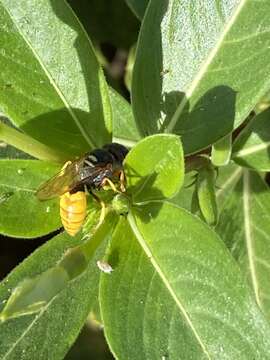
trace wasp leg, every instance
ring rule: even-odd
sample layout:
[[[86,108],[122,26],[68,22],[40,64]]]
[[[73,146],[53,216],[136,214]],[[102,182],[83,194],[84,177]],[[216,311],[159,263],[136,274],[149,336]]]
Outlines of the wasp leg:
[[[71,161],[67,161],[63,166],[61,169],[60,174],[58,175],[62,176],[64,174],[65,170],[71,163]]]
[[[126,181],[124,171],[122,170],[121,169],[119,178],[120,180],[120,188],[121,192],[125,192],[126,191],[125,184]]]
[[[112,181],[108,178],[107,177],[103,179],[101,185],[101,187],[103,187],[107,184],[109,185],[111,189],[115,192],[120,193],[120,192],[116,187]]]
[[[106,212],[106,207],[105,202],[100,199],[96,194],[94,194],[92,190],[89,190],[89,194],[90,192],[91,194],[95,200],[99,203],[101,207],[101,211],[98,223],[97,222],[96,228],[97,228],[101,225],[105,218]]]

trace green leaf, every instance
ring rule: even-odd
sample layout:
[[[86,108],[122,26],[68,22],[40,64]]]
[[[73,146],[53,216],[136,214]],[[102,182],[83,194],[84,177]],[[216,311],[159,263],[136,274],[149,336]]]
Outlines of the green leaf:
[[[241,177],[243,169],[232,162],[227,166],[223,167],[218,170],[218,175],[216,183],[216,197],[219,210],[221,208],[222,208],[224,203],[230,195],[239,179]]]
[[[128,214],[128,219],[134,234],[132,234],[124,220],[119,225],[114,234],[107,258],[114,270],[110,275],[102,274],[100,292],[100,302],[106,337],[116,358],[123,359],[142,359],[179,359],[179,353],[182,359],[232,359],[247,358],[262,359],[268,356],[270,347],[269,334],[269,325],[256,305],[236,263],[216,234],[206,225],[183,209],[161,202],[151,202],[135,211],[133,216]]]
[[[99,276],[99,270],[94,262],[101,257],[104,250],[97,254],[97,258],[89,263],[86,271],[79,277],[70,282],[67,287],[49,302],[38,315],[32,315],[10,320],[0,324],[0,359],[18,359],[23,356],[26,359],[50,359],[61,360],[74,341],[83,325],[92,306],[96,299]],[[65,234],[61,234],[50,241],[43,246],[15,269],[0,285],[0,297],[1,311],[5,302],[10,295],[11,289],[16,287],[19,283],[27,278],[36,276],[53,266],[60,260],[66,249],[79,244],[81,240],[78,236],[73,238]]]
[[[34,138],[55,149],[70,155],[79,154],[111,140],[111,112],[107,87],[102,71],[94,53],[92,45],[81,25],[65,1],[50,0],[36,1],[21,0],[19,4],[16,0],[2,0],[0,4],[1,41],[0,65],[2,70],[0,77],[0,106],[6,115],[21,129]]]
[[[151,0],[142,26],[137,48],[132,87],[132,99],[135,118],[142,134],[147,135],[159,132],[172,132],[181,135],[185,153],[192,153],[208,146],[227,134],[242,123],[259,100],[270,87],[268,74],[270,69],[268,58],[270,54],[270,37],[268,37],[270,2],[261,2],[259,7],[256,2],[246,0],[191,2],[187,0]]]
[[[200,169],[197,176],[196,185],[196,190],[199,208],[204,219],[208,224],[213,226],[217,224],[218,216],[218,211],[216,198],[215,187],[216,173],[214,169],[210,167]]]
[[[115,226],[117,218],[114,213],[110,212],[103,223],[95,231],[92,236],[83,236],[84,242],[74,247],[67,249],[60,260],[54,266],[32,278],[23,279],[13,290],[0,314],[0,321],[6,321],[12,318],[16,318],[21,316],[30,315],[44,310],[52,300],[56,296],[70,284],[68,283],[84,273],[89,263],[93,258],[96,251],[102,243],[107,243],[111,231]]]
[[[59,199],[50,200],[45,202],[41,202],[36,198],[35,193],[39,185],[59,171],[59,167],[51,163],[34,160],[0,160],[0,233],[13,237],[32,238],[48,234],[61,226],[59,211]]]
[[[226,165],[228,165],[229,161],[230,161],[232,144],[232,134],[230,134],[213,144],[212,149],[211,156],[211,160],[214,166],[218,166],[218,167]]]
[[[126,0],[126,2],[137,17],[141,20],[142,20],[146,10],[147,6],[149,2],[149,0]]]
[[[197,173],[195,172],[190,172],[186,174],[185,173],[184,183],[183,185],[177,194],[171,199],[169,201],[189,211],[191,211],[192,203],[192,194],[194,193]]]
[[[178,192],[182,185],[184,178],[184,160],[181,142],[178,136],[161,134],[152,136],[144,139],[137,144],[128,154],[124,162],[124,167],[127,180],[127,188],[132,197],[134,202],[146,201],[156,199],[170,198]]]
[[[131,91],[131,86],[133,69],[135,60],[136,48],[136,44],[134,44],[129,50],[129,52],[125,69],[125,73],[124,80],[126,86],[129,91]]]
[[[237,163],[243,166],[260,171],[270,171],[270,109],[269,109],[254,117],[251,121],[240,133],[235,142],[233,148],[233,160]]]
[[[244,171],[243,175],[235,185],[231,194],[225,201],[220,216],[220,220],[216,229],[225,242],[232,254],[239,263],[243,271],[249,280],[258,304],[270,320],[270,291],[269,287],[270,267],[270,247],[269,243],[270,225],[270,193],[269,188],[259,175],[253,172]]]
[[[140,136],[138,132],[130,104],[118,93],[110,87],[110,96],[112,108],[113,118],[113,141],[118,142],[124,145],[132,147],[136,142],[140,140]]]

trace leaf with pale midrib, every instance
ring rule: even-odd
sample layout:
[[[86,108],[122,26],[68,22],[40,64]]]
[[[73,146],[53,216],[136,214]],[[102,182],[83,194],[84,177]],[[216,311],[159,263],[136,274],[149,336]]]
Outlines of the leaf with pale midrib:
[[[270,195],[269,188],[259,175],[253,172],[244,171],[242,175],[229,194],[223,204],[223,209],[220,215],[220,220],[216,229],[227,245],[233,255],[239,263],[244,273],[248,279],[258,304],[270,319],[270,293],[269,288],[270,266],[270,248],[269,244],[270,224]]]
[[[33,238],[47,234],[61,227],[59,211],[59,198],[42,202],[37,199],[35,193],[40,184],[46,181],[61,169],[52,163],[35,160],[0,160],[0,232],[8,236],[24,238]]]
[[[27,1],[1,0],[0,5],[1,39],[2,39],[0,58],[1,71],[0,80],[1,91],[0,96],[0,105],[3,110],[18,127],[41,142],[71,155],[81,154],[90,148],[99,146],[111,140],[111,113],[108,89],[100,66],[94,53],[92,45],[84,30],[76,17],[65,1]]]
[[[243,166],[259,171],[270,171],[270,111],[269,109],[254,117],[252,120],[240,133],[235,142],[233,148],[233,160],[237,163]]]
[[[264,319],[253,298],[238,266],[216,234],[202,222],[181,208],[163,202],[150,202],[145,206],[138,207],[128,218],[131,229],[125,220],[120,223],[114,234],[107,260],[114,270],[110,277],[102,274],[100,292],[101,312],[105,327],[105,334],[113,352],[119,359],[138,359],[138,353],[141,359],[159,359],[163,357],[171,359],[232,359],[247,358],[262,359],[269,353],[270,347],[268,336],[270,330],[268,322]]]
[[[100,272],[96,265],[96,260],[103,256],[104,249],[101,249],[101,253],[97,253],[97,258],[90,262],[86,271],[72,282],[60,293],[49,302],[39,314],[30,316],[25,316],[15,319],[10,320],[0,324],[0,356],[1,360],[13,360],[22,358],[29,359],[49,360],[47,359],[61,360],[76,338],[87,317],[92,306],[96,300],[99,277]],[[55,265],[62,257],[66,249],[79,244],[81,240],[79,236],[75,237],[71,237],[66,234],[61,234],[48,242],[40,248],[14,270],[0,285],[0,310],[2,310],[5,301],[10,295],[10,290],[18,285],[23,279],[35,276]]]
[[[163,131],[177,133],[181,136],[186,154],[195,152],[211,144],[227,134],[242,123],[269,87],[270,65],[268,59],[270,54],[269,19],[270,3],[266,1],[260,2],[243,0],[190,2],[189,0],[151,0],[143,21],[138,44],[132,84],[132,100],[135,117],[141,131],[145,135]]]

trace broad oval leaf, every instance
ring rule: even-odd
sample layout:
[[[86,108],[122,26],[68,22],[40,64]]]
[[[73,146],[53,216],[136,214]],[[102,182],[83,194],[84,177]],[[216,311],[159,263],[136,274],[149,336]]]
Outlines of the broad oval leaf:
[[[216,197],[219,210],[223,207],[223,204],[230,195],[234,188],[236,184],[242,175],[243,170],[244,169],[232,162],[227,166],[223,167],[218,170],[218,175],[216,183]]]
[[[36,197],[35,193],[39,185],[55,174],[60,168],[52,163],[37,161],[39,160],[0,160],[0,176],[1,180],[0,187],[0,233],[13,237],[32,238],[47,234],[61,227],[59,212],[59,200],[58,198],[44,202],[39,201]]]
[[[0,6],[1,40],[0,65],[2,70],[0,77],[0,106],[18,127],[36,139],[45,144],[71,155],[81,154],[90,148],[98,146],[111,140],[111,112],[107,87],[101,68],[96,58],[92,45],[83,28],[65,1],[60,2],[56,0],[28,1],[2,0]]]
[[[108,261],[115,270],[110,276],[102,276],[100,293],[101,309],[107,339],[116,357],[120,359],[138,359],[138,352],[141,359],[159,359],[163,358],[178,359],[181,353],[181,359],[239,359],[240,353],[242,358],[263,358],[269,353],[270,343],[268,336],[270,330],[269,325],[256,305],[237,265],[217,235],[203,223],[183,209],[161,202],[151,202],[146,206],[142,206],[128,218],[134,235],[127,228],[127,224],[123,224],[116,232],[108,256]],[[136,238],[141,247],[134,243]]]
[[[244,171],[242,176],[238,180],[227,197],[223,204],[221,213],[219,223],[216,229],[230,250],[232,254],[238,262],[249,281],[256,298],[258,304],[270,319],[270,292],[269,288],[270,266],[270,236],[270,193],[269,188],[259,175],[253,172]]]
[[[243,166],[260,171],[270,171],[270,110],[268,109],[255,117],[251,121],[240,133],[235,142],[233,148],[233,160],[237,163]]]
[[[125,173],[127,180],[127,188],[132,197],[134,202],[146,201],[156,199],[170,198],[178,192],[182,185],[184,178],[184,160],[181,142],[178,136],[161,134],[148,137],[139,142],[128,154],[124,162]]]
[[[97,254],[97,258],[90,262],[85,272],[79,277],[70,282],[67,287],[50,301],[39,314],[21,317],[16,319],[9,320],[0,324],[0,359],[18,359],[22,357],[26,359],[35,359],[46,360],[50,359],[61,360],[72,344],[77,336],[86,319],[91,308],[96,301],[99,276],[99,271],[95,263],[103,254],[104,248],[102,252]],[[81,240],[78,236],[73,238],[65,234],[60,234],[40,248],[14,270],[0,285],[0,309],[1,311],[10,294],[11,289],[16,287],[20,282],[26,278],[33,277],[45,271],[56,264],[62,257],[66,249],[79,244]]]
[[[138,44],[132,84],[132,99],[135,118],[143,135],[147,135],[159,132],[173,132],[181,135],[185,153],[195,152],[211,144],[227,134],[242,123],[261,97],[269,87],[269,71],[270,39],[268,30],[270,25],[269,10],[270,12],[270,2],[261,2],[259,7],[256,2],[245,0],[191,2],[187,0],[152,0],[149,4],[142,26]]]

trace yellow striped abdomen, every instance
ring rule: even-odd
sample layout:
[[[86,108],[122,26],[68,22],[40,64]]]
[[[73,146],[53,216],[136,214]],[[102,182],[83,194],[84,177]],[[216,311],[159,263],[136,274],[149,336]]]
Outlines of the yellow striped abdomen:
[[[60,197],[60,215],[63,226],[69,235],[74,236],[80,229],[85,219],[86,215],[87,201],[85,192],[79,191],[71,195],[68,191]]]

